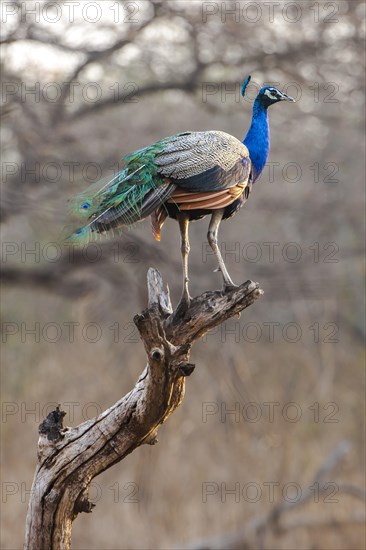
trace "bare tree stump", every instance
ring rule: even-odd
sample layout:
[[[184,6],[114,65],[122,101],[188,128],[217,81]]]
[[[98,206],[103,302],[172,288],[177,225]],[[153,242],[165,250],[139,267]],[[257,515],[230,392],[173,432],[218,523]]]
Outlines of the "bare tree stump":
[[[164,291],[161,275],[156,269],[150,269],[148,273],[148,288],[149,300],[148,309],[133,318],[145,347],[148,363],[133,389],[116,403],[96,418],[89,420],[74,428],[63,427],[64,413],[58,408],[49,414],[39,427],[38,462],[32,488],[26,523],[25,550],[70,549],[72,523],[80,512],[91,512],[93,505],[89,500],[88,493],[92,479],[121,460],[142,444],[156,444],[158,428],[181,403],[184,396],[185,378],[193,372],[195,366],[188,362],[192,344],[209,330],[219,325],[248,307],[263,294],[257,283],[248,281],[240,286],[226,291],[207,292],[193,299],[188,310],[173,312],[168,291]]]

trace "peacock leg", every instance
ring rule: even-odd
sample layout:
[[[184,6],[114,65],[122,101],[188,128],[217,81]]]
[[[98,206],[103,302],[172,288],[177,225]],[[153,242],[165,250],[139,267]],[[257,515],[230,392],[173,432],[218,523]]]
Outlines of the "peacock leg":
[[[179,304],[184,306],[189,307],[191,298],[189,293],[188,284],[189,280],[188,275],[188,257],[190,249],[188,232],[189,220],[189,216],[187,213],[181,212],[177,217],[179,224],[181,236],[181,248],[183,271],[183,289],[182,296]]]
[[[220,223],[221,222],[224,210],[223,209],[219,210],[215,210],[212,215],[210,222],[208,231],[207,236],[208,241],[215,255],[219,265],[219,269],[222,273],[224,284],[224,288],[232,287],[236,286],[231,279],[228,272],[221,254],[218,246],[217,239],[218,231]]]

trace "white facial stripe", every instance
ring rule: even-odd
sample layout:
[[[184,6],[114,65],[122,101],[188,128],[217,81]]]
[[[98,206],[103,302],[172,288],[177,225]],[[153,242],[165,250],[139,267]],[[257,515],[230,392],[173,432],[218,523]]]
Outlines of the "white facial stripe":
[[[266,89],[264,93],[266,95],[271,99],[274,100],[278,99],[278,96],[276,95],[272,95],[270,90],[268,89]]]

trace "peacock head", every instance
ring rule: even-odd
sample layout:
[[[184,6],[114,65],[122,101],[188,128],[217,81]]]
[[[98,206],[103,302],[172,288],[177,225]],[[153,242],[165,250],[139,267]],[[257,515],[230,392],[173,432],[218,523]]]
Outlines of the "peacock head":
[[[289,101],[294,102],[295,100],[291,97],[272,86],[267,86],[261,88],[256,99],[260,102],[266,107],[267,107],[280,101]]]
[[[272,86],[266,86],[261,88],[256,98],[256,102],[259,102],[267,108],[271,105],[280,101],[289,101],[294,102],[295,100],[291,97]],[[250,74],[244,82],[242,88],[242,94],[244,98],[246,88],[250,81],[251,77]]]

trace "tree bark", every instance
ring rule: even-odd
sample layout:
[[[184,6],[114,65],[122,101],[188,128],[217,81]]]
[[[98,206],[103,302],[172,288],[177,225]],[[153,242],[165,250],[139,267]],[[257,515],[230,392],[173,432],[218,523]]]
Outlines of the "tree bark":
[[[93,505],[89,500],[88,493],[92,479],[121,460],[142,444],[156,444],[158,428],[181,403],[184,396],[185,378],[193,372],[195,366],[188,362],[192,344],[209,330],[221,324],[253,303],[263,293],[258,284],[248,281],[240,286],[226,291],[207,292],[193,299],[188,309],[172,311],[168,290],[164,290],[161,275],[156,269],[150,269],[148,273],[148,309],[134,318],[147,354],[147,365],[132,390],[111,407],[95,418],[87,421],[74,428],[63,427],[64,412],[58,408],[49,414],[39,427],[38,462],[32,487],[26,523],[25,550],[70,549],[72,524],[80,512],[91,512]]]

